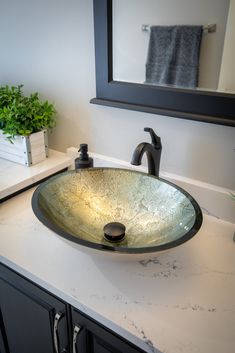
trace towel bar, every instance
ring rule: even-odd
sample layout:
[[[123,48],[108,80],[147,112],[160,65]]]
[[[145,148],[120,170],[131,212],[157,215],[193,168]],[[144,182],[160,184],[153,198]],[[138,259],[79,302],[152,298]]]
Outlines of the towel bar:
[[[216,32],[216,24],[209,24],[205,26],[203,26],[203,30],[208,33],[211,33]],[[144,24],[141,27],[142,31],[145,32],[149,32],[151,27],[150,25]]]

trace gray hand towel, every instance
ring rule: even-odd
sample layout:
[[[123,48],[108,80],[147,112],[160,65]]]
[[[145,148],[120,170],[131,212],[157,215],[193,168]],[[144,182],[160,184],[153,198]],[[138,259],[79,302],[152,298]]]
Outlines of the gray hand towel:
[[[151,29],[146,68],[146,83],[162,85],[174,85],[182,87],[188,87],[192,88],[197,87],[198,83],[199,67],[199,60],[200,48],[203,30],[203,26],[152,26]]]

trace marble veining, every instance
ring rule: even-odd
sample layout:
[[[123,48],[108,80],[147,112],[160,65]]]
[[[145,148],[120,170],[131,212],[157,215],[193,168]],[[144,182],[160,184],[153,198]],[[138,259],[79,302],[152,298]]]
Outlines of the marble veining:
[[[147,345],[150,349],[151,352],[156,353],[160,353],[154,346],[152,342],[146,335],[143,329],[138,327],[136,323],[132,320],[130,320],[128,319],[126,314],[124,314],[124,321],[125,319],[128,323],[130,325],[135,329],[138,334],[139,335],[140,335],[143,340]]]
[[[154,278],[163,277],[167,278],[170,277],[177,277],[182,266],[177,261],[177,260],[168,261],[164,263],[160,261],[158,257],[154,257],[156,258],[153,258],[145,260],[140,260],[139,263],[144,267],[146,267],[150,265],[158,265],[154,267],[158,270],[152,273],[152,277]],[[143,276],[143,273],[138,273],[137,275],[139,276]]]

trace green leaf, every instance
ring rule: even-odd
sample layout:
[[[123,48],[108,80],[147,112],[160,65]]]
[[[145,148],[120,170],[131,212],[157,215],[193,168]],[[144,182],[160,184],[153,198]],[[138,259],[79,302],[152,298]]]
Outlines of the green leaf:
[[[16,134],[25,135],[29,135],[30,133],[39,131],[44,128],[50,128],[54,127],[56,122],[55,115],[56,112],[53,104],[46,101],[42,102],[39,98],[38,92],[32,93],[28,96],[25,96],[22,91],[23,85],[9,87],[8,85],[0,87],[0,127],[4,133],[9,135],[8,137],[10,141]]]

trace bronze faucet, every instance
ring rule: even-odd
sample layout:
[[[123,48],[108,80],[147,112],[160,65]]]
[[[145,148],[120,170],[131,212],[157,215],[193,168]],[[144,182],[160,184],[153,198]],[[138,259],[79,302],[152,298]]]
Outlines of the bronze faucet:
[[[151,144],[149,143],[144,142],[139,144],[136,148],[133,154],[131,164],[134,165],[141,165],[142,158],[144,153],[146,152],[148,164],[148,173],[157,177],[159,177],[159,172],[161,153],[162,147],[161,142],[161,138],[155,134],[154,130],[151,128],[147,127],[143,130],[150,133],[152,141]]]

